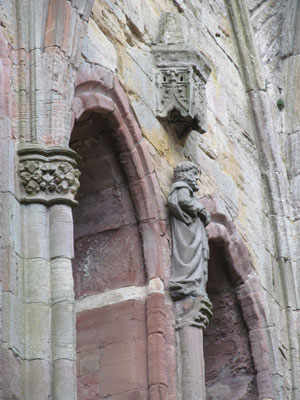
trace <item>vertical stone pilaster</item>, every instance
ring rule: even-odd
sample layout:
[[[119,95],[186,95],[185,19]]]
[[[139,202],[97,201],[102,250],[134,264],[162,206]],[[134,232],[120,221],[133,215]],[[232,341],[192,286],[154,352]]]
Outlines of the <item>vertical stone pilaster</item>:
[[[288,358],[291,366],[290,371],[284,379],[291,380],[292,399],[300,399],[300,392],[298,386],[299,377],[297,371],[299,348],[299,343],[295,341],[292,332],[293,321],[290,311],[298,308],[299,303],[296,277],[294,271],[291,251],[294,245],[289,220],[290,212],[289,201],[297,182],[291,182],[291,188],[287,184],[286,167],[283,162],[281,144],[278,138],[273,116],[272,102],[265,84],[266,80],[264,76],[259,55],[255,43],[255,39],[247,2],[243,0],[234,0],[226,3],[229,19],[232,29],[244,84],[248,97],[252,117],[261,173],[264,178],[267,203],[266,213],[270,221],[270,227],[273,233],[275,253],[278,264],[274,270],[274,286],[281,297],[286,311],[284,316],[287,329],[287,336]],[[287,7],[287,18],[291,32],[287,34],[287,54],[297,49],[297,40],[295,41],[292,33],[296,19],[288,20],[293,15],[297,15],[297,2],[291,2]],[[272,364],[282,368],[278,362],[281,356],[275,348]],[[292,100],[297,99],[297,91],[293,86]],[[293,112],[293,107],[290,103],[287,113]],[[284,385],[283,380],[278,386],[278,392]],[[293,71],[289,71],[289,78],[292,79]],[[297,132],[295,125],[290,133]],[[292,145],[296,150],[296,142]],[[280,381],[282,374],[278,374]],[[272,384],[277,385],[274,379]],[[296,116],[298,113],[298,104],[297,109]],[[296,122],[292,118],[291,122]]]
[[[79,184],[78,180],[79,171],[75,169],[76,163],[76,153],[71,150],[57,147],[45,148],[35,145],[28,145],[19,149],[20,200],[23,205],[23,252],[25,257],[24,268],[24,294],[25,356],[24,378],[25,400],[48,400],[51,396],[52,400],[76,400],[76,355],[74,298],[72,268],[71,262],[73,255],[73,226],[71,206],[75,204],[74,197]]]
[[[54,365],[63,363],[61,354],[58,350],[63,346],[57,326],[60,315],[56,292],[62,283],[67,281],[68,298],[73,296],[73,288],[69,281],[70,277],[71,260],[69,256],[62,261],[50,254],[50,227],[49,223],[53,224],[50,208],[61,204],[70,209],[74,203],[74,197],[78,184],[75,154],[64,147],[68,147],[71,125],[71,105],[77,68],[79,61],[89,18],[94,0],[31,0],[25,1],[17,0],[13,2],[4,2],[3,7],[6,11],[7,23],[6,36],[10,38],[10,49],[12,56],[12,74],[11,107],[14,132],[6,136],[13,138],[13,143],[25,145],[18,150],[19,162],[19,171],[20,189],[17,196],[22,206],[23,217],[22,236],[23,253],[27,254],[30,248],[37,251],[35,256],[24,256],[23,270],[25,282],[23,286],[24,294],[24,320],[20,324],[25,331],[24,345],[26,352],[24,364],[22,394],[16,397],[11,389],[6,393],[7,398],[21,398],[26,400],[76,399],[76,392],[74,382],[74,334],[65,342],[69,352],[65,361],[65,391],[61,395],[60,386],[63,378]],[[53,275],[53,271],[58,274],[60,269],[64,269],[65,273],[59,282]],[[16,345],[17,355],[23,365],[23,354]],[[8,307],[12,308],[9,293],[7,312],[8,317],[13,313]],[[45,257],[40,254],[42,242],[48,253]],[[68,317],[71,325],[74,330],[74,321]],[[11,167],[8,176],[15,173]],[[1,93],[7,97],[6,88]],[[18,300],[22,303],[23,292]],[[1,99],[1,114],[4,109]],[[70,311],[72,315],[72,306],[68,305]],[[48,336],[43,336],[46,329]],[[72,242],[72,234],[68,239]]]

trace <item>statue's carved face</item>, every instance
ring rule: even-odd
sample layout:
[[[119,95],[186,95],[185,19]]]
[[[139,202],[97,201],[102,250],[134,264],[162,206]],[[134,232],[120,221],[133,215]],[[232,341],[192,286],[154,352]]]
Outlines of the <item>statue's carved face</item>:
[[[199,190],[199,188],[197,184],[198,178],[199,180],[199,175],[197,170],[196,168],[192,168],[184,172],[184,180],[192,189],[195,192]]]

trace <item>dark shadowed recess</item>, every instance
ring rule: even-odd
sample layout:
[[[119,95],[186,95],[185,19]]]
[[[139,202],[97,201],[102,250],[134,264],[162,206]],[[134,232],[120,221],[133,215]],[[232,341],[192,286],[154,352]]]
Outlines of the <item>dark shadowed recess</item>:
[[[80,180],[80,188],[77,196],[78,206],[73,210],[74,226],[75,250],[73,268],[76,297],[80,297],[103,292],[105,290],[134,285],[145,285],[145,275],[140,234],[133,204],[129,192],[127,180],[118,156],[118,145],[112,138],[113,127],[106,115],[95,113],[85,113],[75,125],[71,136],[70,147],[80,155],[81,159],[79,167],[81,173]]]
[[[207,287],[208,295],[213,304],[213,316],[207,329],[204,334],[204,351],[205,363],[207,400],[257,400],[258,394],[256,383],[256,373],[253,362],[247,329],[236,296],[235,289],[231,281],[228,270],[228,266],[221,247],[214,243],[210,243],[211,257],[209,263],[209,275]]]

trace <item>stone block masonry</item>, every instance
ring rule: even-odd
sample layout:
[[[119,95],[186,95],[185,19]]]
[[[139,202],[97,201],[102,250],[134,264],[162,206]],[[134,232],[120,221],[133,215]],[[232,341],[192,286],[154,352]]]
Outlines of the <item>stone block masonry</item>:
[[[0,5],[0,325],[1,351],[0,400],[76,400],[123,399],[180,400],[185,389],[177,379],[182,365],[176,352],[174,308],[168,290],[170,276],[172,239],[166,200],[171,184],[174,165],[183,161],[193,162],[202,172],[197,198],[205,203],[214,219],[208,227],[212,258],[208,271],[209,287],[216,310],[205,341],[207,394],[214,399],[252,397],[262,400],[298,400],[299,396],[299,246],[299,111],[299,3],[293,0],[209,0],[205,1],[181,0],[26,0],[1,0]],[[186,121],[185,111],[200,122],[182,140],[176,134],[176,128]],[[78,396],[76,385],[76,351],[75,300],[78,307],[78,346],[91,339],[90,348],[80,348],[78,363]],[[163,49],[165,67],[154,55],[160,45]],[[177,23],[169,30],[167,21],[160,23],[167,15]],[[162,115],[171,100],[173,111],[168,117]],[[186,53],[184,61],[174,50],[177,45]],[[188,331],[183,343],[196,340]],[[232,351],[238,343],[242,350],[235,356]],[[80,162],[70,147],[83,156]],[[74,198],[80,180],[82,191]],[[182,346],[193,354],[193,346]],[[157,86],[164,98],[157,98]],[[206,102],[206,108],[194,109]],[[226,368],[219,365],[226,358]],[[116,376],[115,384],[108,376]]]

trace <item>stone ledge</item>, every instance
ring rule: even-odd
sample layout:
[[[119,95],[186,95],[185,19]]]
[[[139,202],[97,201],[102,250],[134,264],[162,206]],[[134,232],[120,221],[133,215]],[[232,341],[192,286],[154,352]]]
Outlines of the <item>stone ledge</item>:
[[[89,296],[82,299],[77,299],[75,305],[75,309],[76,313],[78,313],[90,310],[104,307],[110,305],[131,300],[146,300],[147,292],[147,287],[145,286],[140,287],[132,286],[121,288],[112,290],[99,294]]]

